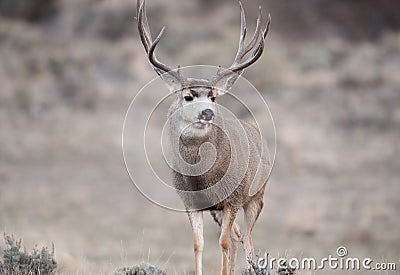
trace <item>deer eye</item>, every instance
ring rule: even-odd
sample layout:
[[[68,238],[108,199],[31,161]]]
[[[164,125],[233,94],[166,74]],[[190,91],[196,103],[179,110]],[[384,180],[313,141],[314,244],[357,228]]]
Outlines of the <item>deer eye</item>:
[[[184,100],[187,101],[193,101],[193,97],[191,96],[184,96]]]
[[[215,102],[216,98],[217,97],[212,97],[210,98],[212,102]]]

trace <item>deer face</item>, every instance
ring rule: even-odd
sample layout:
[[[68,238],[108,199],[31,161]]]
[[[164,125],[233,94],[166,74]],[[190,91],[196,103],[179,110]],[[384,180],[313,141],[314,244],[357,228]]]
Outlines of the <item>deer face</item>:
[[[215,100],[217,95],[207,80],[190,79],[186,79],[184,87],[176,91],[175,93],[177,97],[174,108],[176,113],[177,118],[179,121],[180,127],[184,134],[190,136],[204,136],[212,124],[217,113]]]
[[[188,123],[194,123],[199,124],[198,126],[206,125],[212,122],[215,115],[215,103],[214,105],[215,98],[212,89],[206,88],[191,87],[183,90],[180,96],[181,108],[181,115],[182,119]]]
[[[211,86],[206,81],[191,79],[186,79],[186,87],[177,92],[178,99],[180,107],[180,113],[181,119],[190,124],[194,124],[195,127],[202,128],[212,123],[216,113],[215,105],[216,94]]]

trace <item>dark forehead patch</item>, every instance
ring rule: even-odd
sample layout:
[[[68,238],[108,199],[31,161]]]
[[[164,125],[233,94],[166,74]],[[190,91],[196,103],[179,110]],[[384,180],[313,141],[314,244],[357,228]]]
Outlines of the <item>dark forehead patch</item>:
[[[208,86],[189,86],[191,87],[187,87],[187,91],[194,97],[203,97],[201,96],[207,97],[211,96],[213,93],[212,88]]]
[[[191,92],[192,96],[197,97],[199,96],[198,92],[192,89],[190,89],[190,94]]]

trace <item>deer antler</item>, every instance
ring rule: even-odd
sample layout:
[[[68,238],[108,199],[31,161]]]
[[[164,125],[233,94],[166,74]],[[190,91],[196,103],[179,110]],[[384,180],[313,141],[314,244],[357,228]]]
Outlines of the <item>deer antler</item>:
[[[271,19],[270,15],[268,16],[268,20],[264,31],[261,27],[262,15],[261,6],[259,9],[259,15],[257,19],[257,23],[255,32],[249,43],[245,46],[245,40],[247,32],[245,14],[241,2],[239,1],[240,8],[241,14],[241,30],[238,50],[234,62],[228,69],[224,70],[218,72],[213,81],[215,83],[227,76],[231,75],[233,73],[240,75],[244,69],[256,62],[262,54],[264,49],[264,43],[270,27]],[[247,60],[243,61],[243,59],[250,51],[251,53]]]
[[[155,54],[155,50],[165,30],[165,25],[162,29],[154,41],[153,42],[147,19],[146,11],[145,0],[140,4],[141,0],[137,0],[137,7],[138,11],[137,15],[138,25],[138,29],[142,43],[148,56],[148,59],[153,68],[160,76],[167,73],[175,78],[182,83],[184,80],[180,74],[179,70],[175,71],[169,67],[158,60]]]

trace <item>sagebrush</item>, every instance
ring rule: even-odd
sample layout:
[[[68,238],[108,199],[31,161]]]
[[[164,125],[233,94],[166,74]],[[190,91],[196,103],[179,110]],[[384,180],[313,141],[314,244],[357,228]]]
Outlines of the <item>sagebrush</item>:
[[[47,275],[54,274],[57,267],[57,263],[54,258],[54,245],[52,246],[52,250],[50,251],[45,247],[39,249],[35,246],[29,254],[24,247],[22,250],[22,240],[17,240],[12,236],[4,234],[5,246],[3,253],[0,258],[0,275]]]

